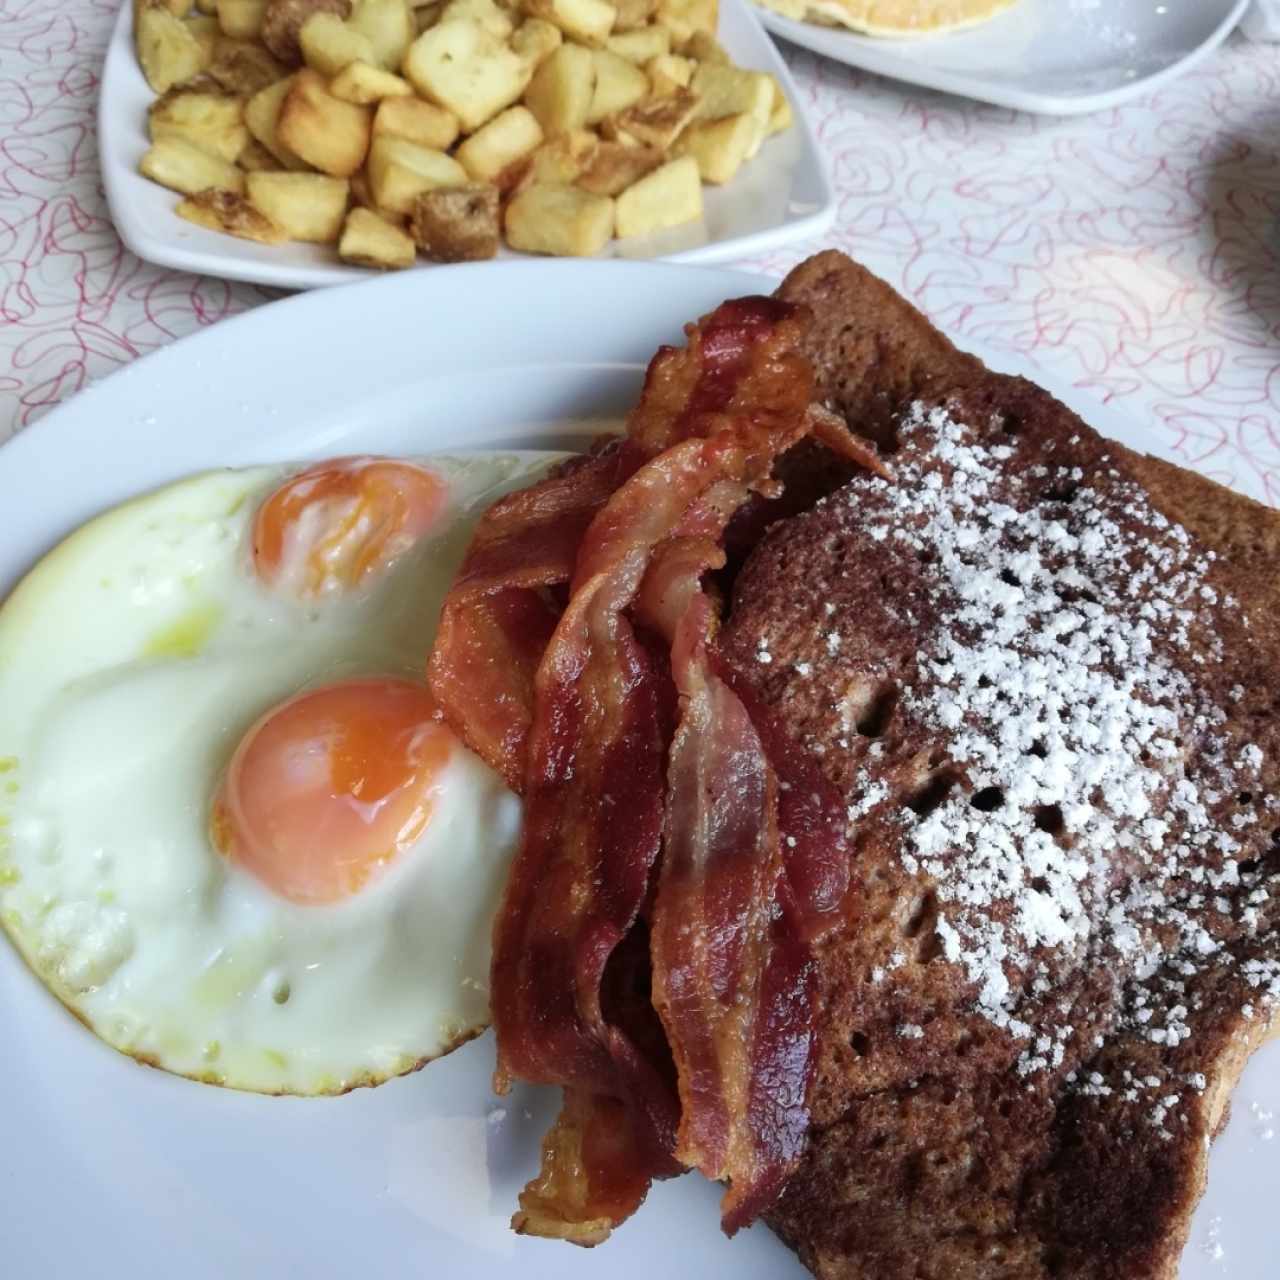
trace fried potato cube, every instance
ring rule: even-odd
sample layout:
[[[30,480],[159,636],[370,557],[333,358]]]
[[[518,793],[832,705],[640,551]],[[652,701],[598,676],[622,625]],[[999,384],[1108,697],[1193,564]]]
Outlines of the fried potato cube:
[[[188,19],[186,24],[196,38],[203,52],[203,64],[202,71],[195,79],[199,79],[208,69],[212,62],[218,40],[222,38],[221,30],[215,18],[201,15],[197,15]]]
[[[585,124],[591,109],[596,79],[596,63],[591,50],[577,44],[565,43],[553,52],[538,68],[525,94],[524,102],[537,118],[545,134],[552,135],[568,132]]]
[[[656,20],[660,24],[669,28],[676,44],[682,44],[700,30],[712,35],[716,32],[718,23],[718,0],[658,0]]]
[[[755,116],[745,112],[716,120],[695,122],[686,129],[675,144],[679,154],[691,156],[696,161],[702,181],[719,185],[730,181],[764,136],[764,128]]]
[[[283,230],[247,200],[243,194],[223,189],[210,188],[186,197],[174,208],[177,215],[197,225],[245,239],[266,244],[279,244],[287,238]]]
[[[473,19],[500,40],[509,40],[515,28],[515,24],[510,13],[492,0],[449,0],[442,10],[439,21],[444,22],[459,19],[469,18]]]
[[[345,101],[331,94],[323,77],[309,67],[295,74],[289,92],[284,97],[276,124],[276,136],[282,144],[312,167],[335,177],[349,177],[363,165],[370,144],[373,114],[370,108]]]
[[[238,40],[255,40],[261,31],[267,0],[217,0],[216,13],[219,25],[226,36]]]
[[[431,260],[442,262],[485,260],[495,257],[500,243],[499,214],[499,193],[495,187],[481,183],[450,189],[442,188],[423,193],[415,199],[410,215],[410,232],[419,250]]]
[[[172,136],[160,139],[151,146],[141,159],[139,169],[143,175],[173,190],[189,195],[214,187],[240,192],[244,191],[245,178],[239,169],[182,137]]]
[[[393,214],[409,214],[417,195],[439,187],[455,187],[467,185],[469,181],[468,173],[456,160],[440,151],[419,146],[404,139],[384,134],[374,138],[369,155],[367,173],[371,192],[378,207]]]
[[[148,113],[148,130],[151,141],[156,142],[166,137],[181,137],[225,161],[234,162],[250,139],[249,132],[243,121],[243,105],[240,99],[213,93],[172,90],[152,104]]]
[[[357,61],[349,64],[329,83],[329,92],[344,101],[359,105],[370,105],[389,97],[413,97],[413,87],[399,76],[366,63]]]
[[[791,127],[794,121],[792,107],[780,82],[771,74],[770,78],[774,91],[774,102],[766,130],[766,135],[770,136],[785,131]]]
[[[668,97],[648,100],[604,121],[612,140],[624,142],[631,139],[638,143],[657,147],[665,152],[693,118],[699,106],[699,96],[689,89],[678,89]]]
[[[347,215],[338,245],[338,254],[341,259],[356,265],[386,269],[400,269],[413,265],[416,255],[414,242],[406,232],[367,208],[358,207],[352,209]]]
[[[639,30],[647,26],[657,9],[657,0],[616,0],[617,11],[613,32],[622,33]]]
[[[522,186],[572,186],[590,166],[596,151],[601,144],[600,139],[590,130],[577,129],[550,139],[534,152]]]
[[[244,120],[254,138],[273,155],[285,168],[296,169],[306,168],[305,163],[280,140],[277,131],[277,124],[282,105],[293,83],[293,77],[289,76],[261,90],[247,101],[244,108]]]
[[[246,172],[265,171],[274,171],[280,169],[280,164],[276,157],[254,138],[250,138],[236,160],[237,165]]]
[[[614,224],[614,200],[567,187],[533,185],[517,194],[507,206],[505,217],[506,240],[511,247],[520,251],[558,256],[591,256],[603,249],[612,236]]]
[[[690,156],[685,156],[668,162],[641,179],[618,196],[616,202],[616,234],[621,238],[647,234],[700,219],[703,214],[702,187],[697,162]]]
[[[649,77],[638,67],[618,55],[605,50],[593,50],[592,55],[595,66],[595,85],[587,116],[587,124],[594,124],[639,102],[647,96],[649,88]]]
[[[602,141],[595,149],[588,163],[576,180],[575,186],[596,195],[615,196],[661,165],[666,158],[663,152],[651,147],[634,147],[615,142]]]
[[[140,66],[151,88],[158,94],[163,94],[174,86],[187,81],[205,69],[211,60],[213,50],[193,26],[174,16],[167,8],[147,5],[138,12],[135,24],[135,45]]]
[[[302,55],[307,65],[326,77],[335,77],[354,61],[373,65],[377,60],[372,43],[366,35],[354,29],[334,13],[316,13],[308,18],[299,31],[299,43]]]
[[[674,96],[678,90],[689,87],[696,67],[692,60],[675,55],[668,54],[652,59],[645,67],[650,83],[650,93],[652,98],[661,98]]]
[[[246,175],[247,196],[252,205],[278,225],[291,240],[320,243],[331,243],[337,240],[347,211],[350,187],[346,180],[322,174],[287,172],[257,172]]]
[[[374,118],[373,131],[375,137],[385,134],[401,137],[426,148],[444,151],[452,145],[460,133],[459,122],[453,114],[443,108],[415,97],[385,99],[379,104]]]
[[[298,36],[302,28],[316,13],[327,13],[344,20],[351,11],[351,0],[267,0],[259,37],[273,55],[287,66],[298,66],[304,60]]]
[[[461,19],[439,24],[415,40],[404,59],[403,72],[418,92],[424,97],[453,112],[465,132],[472,132],[518,99],[528,86],[533,69],[516,53],[473,19]]]
[[[525,0],[525,9],[531,15],[551,22],[557,26],[570,38],[587,45],[602,47],[613,28],[617,12],[615,6],[607,0]]]
[[[614,54],[642,67],[655,58],[669,54],[671,47],[670,33],[665,27],[654,26],[610,35],[604,47]]]
[[[195,7],[196,11],[204,15],[216,17],[217,9],[217,5],[216,0],[196,0]]]
[[[694,75],[691,88],[700,98],[695,115],[699,119],[717,119],[745,112],[752,113],[766,128],[775,103],[773,84],[768,74],[718,64],[700,63]]]
[[[371,42],[377,63],[385,69],[399,71],[407,51],[416,34],[411,12],[406,0],[357,0],[348,24],[355,30],[365,35]]]
[[[224,36],[215,42],[213,57],[207,69],[210,76],[228,93],[250,96],[286,75],[286,69],[262,46],[253,41],[237,39]]]
[[[705,62],[732,67],[732,61],[727,52],[720,44],[713,33],[697,29],[682,45],[680,52],[683,56],[690,58],[699,63]]]
[[[511,40],[511,48],[535,69],[563,43],[563,34],[559,28],[544,19],[536,18],[528,18],[513,34]]]
[[[544,140],[544,134],[536,118],[526,107],[517,105],[507,109],[469,137],[457,150],[456,157],[472,178],[480,182],[493,183],[501,188],[510,184],[502,180],[503,176],[536,150]]]

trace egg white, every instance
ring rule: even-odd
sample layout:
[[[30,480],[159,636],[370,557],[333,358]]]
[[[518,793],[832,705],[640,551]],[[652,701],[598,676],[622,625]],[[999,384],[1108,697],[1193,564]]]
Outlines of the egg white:
[[[528,483],[548,455],[478,455],[424,459],[449,481],[449,521],[366,589],[318,602],[298,602],[264,588],[247,568],[246,539],[257,504],[290,472],[282,467],[205,474],[142,497],[91,521],[39,563],[0,610],[0,923],[41,980],[104,1041],[141,1060],[190,1077],[251,1090],[308,1094],[338,1092],[408,1071],[477,1033],[486,1023],[490,923],[521,820],[518,801],[478,758],[460,747],[443,773],[433,815],[422,838],[353,898],[324,907],[291,905],[216,853],[208,836],[210,801],[241,735],[264,711],[303,688],[362,673],[422,677],[441,601],[480,513],[498,494]]]

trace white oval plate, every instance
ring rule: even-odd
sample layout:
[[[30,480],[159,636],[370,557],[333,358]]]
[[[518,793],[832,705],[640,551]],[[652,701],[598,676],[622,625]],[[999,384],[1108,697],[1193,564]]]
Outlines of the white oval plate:
[[[501,1101],[489,1094],[493,1044],[487,1036],[416,1075],[336,1099],[270,1099],[197,1085],[140,1066],[100,1044],[46,994],[7,944],[0,940],[0,1131],[3,1135],[3,1271],[17,1280],[135,1280],[179,1276],[184,1280],[389,1280],[402,1277],[635,1280],[732,1275],[738,1280],[800,1279],[803,1269],[765,1227],[727,1241],[717,1231],[717,1189],[693,1175],[660,1185],[635,1220],[594,1253],[511,1235],[506,1224],[556,1100],[551,1091],[521,1090]],[[724,298],[773,288],[757,276],[650,264],[517,263],[379,280],[354,288],[306,294],[247,313],[147,357],[83,393],[0,449],[0,597],[41,553],[90,515],[143,490],[200,469],[363,452],[408,453],[472,446],[570,447],[590,430],[584,419],[625,411],[651,352]],[[1251,1065],[1231,1125],[1215,1149],[1210,1187],[1183,1270],[1183,1280],[1220,1277],[1203,1248],[1213,1218],[1234,1280],[1274,1278],[1274,1199],[1280,1144],[1261,1142],[1250,1103],[1280,1109],[1280,1044]],[[1064,387],[1052,388],[1105,432],[1141,448],[1143,430]],[[996,366],[1024,373],[1020,362],[983,351]]]
[[[335,247],[290,242],[280,245],[262,245],[195,226],[172,213],[181,197],[138,174],[138,165],[149,144],[146,128],[148,107],[155,98],[138,65],[133,46],[131,4],[123,4],[107,52],[99,98],[99,153],[109,210],[121,239],[137,256],[160,265],[208,275],[294,289],[349,283],[379,273],[339,262]],[[757,255],[794,240],[818,237],[832,225],[837,207],[823,156],[819,151],[788,69],[746,0],[721,0],[719,39],[737,65],[776,74],[793,104],[796,123],[790,130],[766,141],[758,155],[725,187],[704,186],[704,220],[650,236],[611,241],[601,257],[711,263]],[[499,260],[517,260],[528,256],[501,248]],[[416,269],[439,269],[421,261]]]
[[[1021,0],[1013,9],[975,28],[949,35],[901,40],[875,38],[787,18],[762,8],[761,21],[776,35],[848,65],[910,83],[1016,109],[1051,115],[1081,114],[1109,108],[1155,89],[1159,84],[1191,68],[1225,39],[1241,18],[1250,0]]]

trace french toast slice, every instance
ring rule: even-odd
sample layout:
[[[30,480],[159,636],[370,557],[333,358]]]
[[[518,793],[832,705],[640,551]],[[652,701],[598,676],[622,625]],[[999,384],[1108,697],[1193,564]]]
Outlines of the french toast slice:
[[[808,511],[773,525],[736,577],[722,655],[846,794],[857,863],[842,922],[819,946],[819,1049],[808,1151],[769,1222],[823,1280],[1172,1280],[1204,1182],[1209,1143],[1225,1122],[1231,1090],[1247,1056],[1275,1029],[1280,965],[1280,515],[1195,475],[1106,441],[1037,386],[992,372],[954,347],[892,290],[841,255],[823,254],[795,270],[778,292],[814,309],[810,346],[824,403],[889,451],[897,483],[857,474]]]

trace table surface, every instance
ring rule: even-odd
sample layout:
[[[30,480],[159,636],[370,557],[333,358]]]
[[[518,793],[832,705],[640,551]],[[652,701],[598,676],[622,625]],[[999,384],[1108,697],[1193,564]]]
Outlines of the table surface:
[[[777,275],[824,244],[842,248],[887,279],[951,333],[1012,351],[1144,422],[1188,465],[1280,506],[1280,278],[1276,221],[1280,197],[1280,49],[1233,38],[1199,68],[1151,95],[1094,117],[1040,118],[910,88],[786,47],[803,100],[831,166],[840,201],[836,226],[827,238],[735,264]],[[0,440],[30,425],[81,387],[160,345],[276,296],[272,290],[153,268],[124,250],[111,228],[98,171],[94,114],[102,59],[117,0],[0,0]]]

